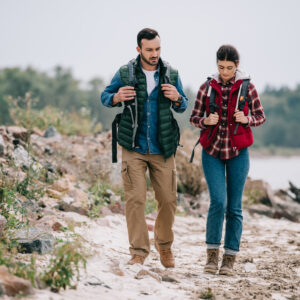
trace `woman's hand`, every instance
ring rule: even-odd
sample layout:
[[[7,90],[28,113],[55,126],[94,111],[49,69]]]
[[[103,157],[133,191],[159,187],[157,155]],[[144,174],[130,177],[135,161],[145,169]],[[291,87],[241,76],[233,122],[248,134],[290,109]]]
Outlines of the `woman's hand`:
[[[212,112],[209,116],[204,119],[204,124],[207,125],[215,125],[217,124],[219,120],[219,116],[217,112],[216,111],[213,115]]]
[[[243,124],[248,124],[248,118],[245,116],[243,111],[240,111],[236,110],[234,114],[235,121]]]

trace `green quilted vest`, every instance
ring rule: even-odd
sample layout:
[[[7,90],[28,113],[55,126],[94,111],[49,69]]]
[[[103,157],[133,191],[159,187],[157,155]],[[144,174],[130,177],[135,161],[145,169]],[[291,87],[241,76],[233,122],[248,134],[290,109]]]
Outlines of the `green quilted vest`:
[[[163,82],[167,70],[166,63],[160,59],[159,62],[160,66],[160,70],[158,98],[158,140],[163,154],[166,159],[175,153],[179,142],[179,128],[176,120],[173,116],[171,109],[171,102],[168,98],[164,97],[160,87]],[[118,143],[128,150],[132,150],[137,141],[138,130],[134,142],[133,139],[134,132],[131,113],[129,109],[125,107],[120,120],[118,132]],[[135,65],[135,74],[137,83],[135,88],[137,97],[138,109],[138,125],[140,125],[140,121],[142,120],[144,111],[144,104],[147,99],[147,88],[146,77],[140,66],[140,59],[138,55]],[[128,65],[125,65],[120,68],[120,75],[124,86],[129,85],[129,70]],[[170,74],[169,83],[175,86],[177,81],[178,75],[177,69],[170,68]]]

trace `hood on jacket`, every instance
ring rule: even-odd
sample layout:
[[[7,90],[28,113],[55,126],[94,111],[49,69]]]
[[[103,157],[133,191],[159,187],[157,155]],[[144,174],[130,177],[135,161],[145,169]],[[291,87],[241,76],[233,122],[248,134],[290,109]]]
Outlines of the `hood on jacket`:
[[[237,68],[235,76],[235,82],[237,82],[239,80],[249,79],[250,80],[251,78],[249,74],[245,72],[238,68]],[[212,75],[207,78],[209,79],[215,79],[217,82],[219,78],[219,72],[218,72],[214,74],[212,74]]]

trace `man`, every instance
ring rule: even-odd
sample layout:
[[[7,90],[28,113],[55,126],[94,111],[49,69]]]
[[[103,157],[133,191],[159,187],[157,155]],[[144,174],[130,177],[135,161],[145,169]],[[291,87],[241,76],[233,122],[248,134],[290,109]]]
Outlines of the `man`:
[[[181,113],[185,111],[188,101],[182,89],[182,85],[177,70],[172,68],[160,58],[161,47],[159,34],[153,29],[145,28],[138,33],[137,40],[137,50],[139,54],[136,59],[121,67],[113,78],[109,86],[107,86],[101,96],[102,104],[108,107],[120,106],[124,103],[124,109],[119,123],[118,136],[118,142],[122,147],[122,176],[124,187],[125,203],[125,210],[130,246],[131,259],[128,264],[143,264],[150,251],[150,246],[147,225],[145,219],[146,185],[145,173],[148,168],[156,199],[158,203],[158,213],[154,228],[155,246],[160,254],[161,263],[166,267],[174,267],[175,263],[171,248],[173,240],[172,226],[173,226],[177,200],[176,171],[174,156],[179,142],[179,132],[177,123],[173,116],[171,108],[176,112]]]

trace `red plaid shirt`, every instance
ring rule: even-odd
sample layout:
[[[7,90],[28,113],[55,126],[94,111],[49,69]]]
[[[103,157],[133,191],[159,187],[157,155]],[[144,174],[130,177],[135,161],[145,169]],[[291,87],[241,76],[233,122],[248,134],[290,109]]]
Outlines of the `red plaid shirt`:
[[[224,159],[229,159],[239,155],[241,150],[237,149],[234,151],[231,147],[230,139],[229,134],[229,127],[225,125],[229,123],[227,122],[228,114],[227,115],[229,94],[233,84],[235,83],[235,77],[233,78],[225,84],[224,84],[219,76],[218,83],[221,86],[223,106],[222,104],[222,113],[220,125],[219,125],[216,137],[209,147],[206,149],[207,153],[217,158]],[[265,122],[265,115],[258,94],[254,85],[250,81],[248,88],[248,92],[247,97],[250,99],[249,108],[251,112],[251,116],[247,116],[248,120],[248,124],[243,126],[249,127],[249,126],[253,127],[261,125]],[[205,100],[207,96],[207,83],[205,82],[200,86],[190,120],[191,124],[198,128],[203,129],[208,128],[204,124],[205,104]]]

